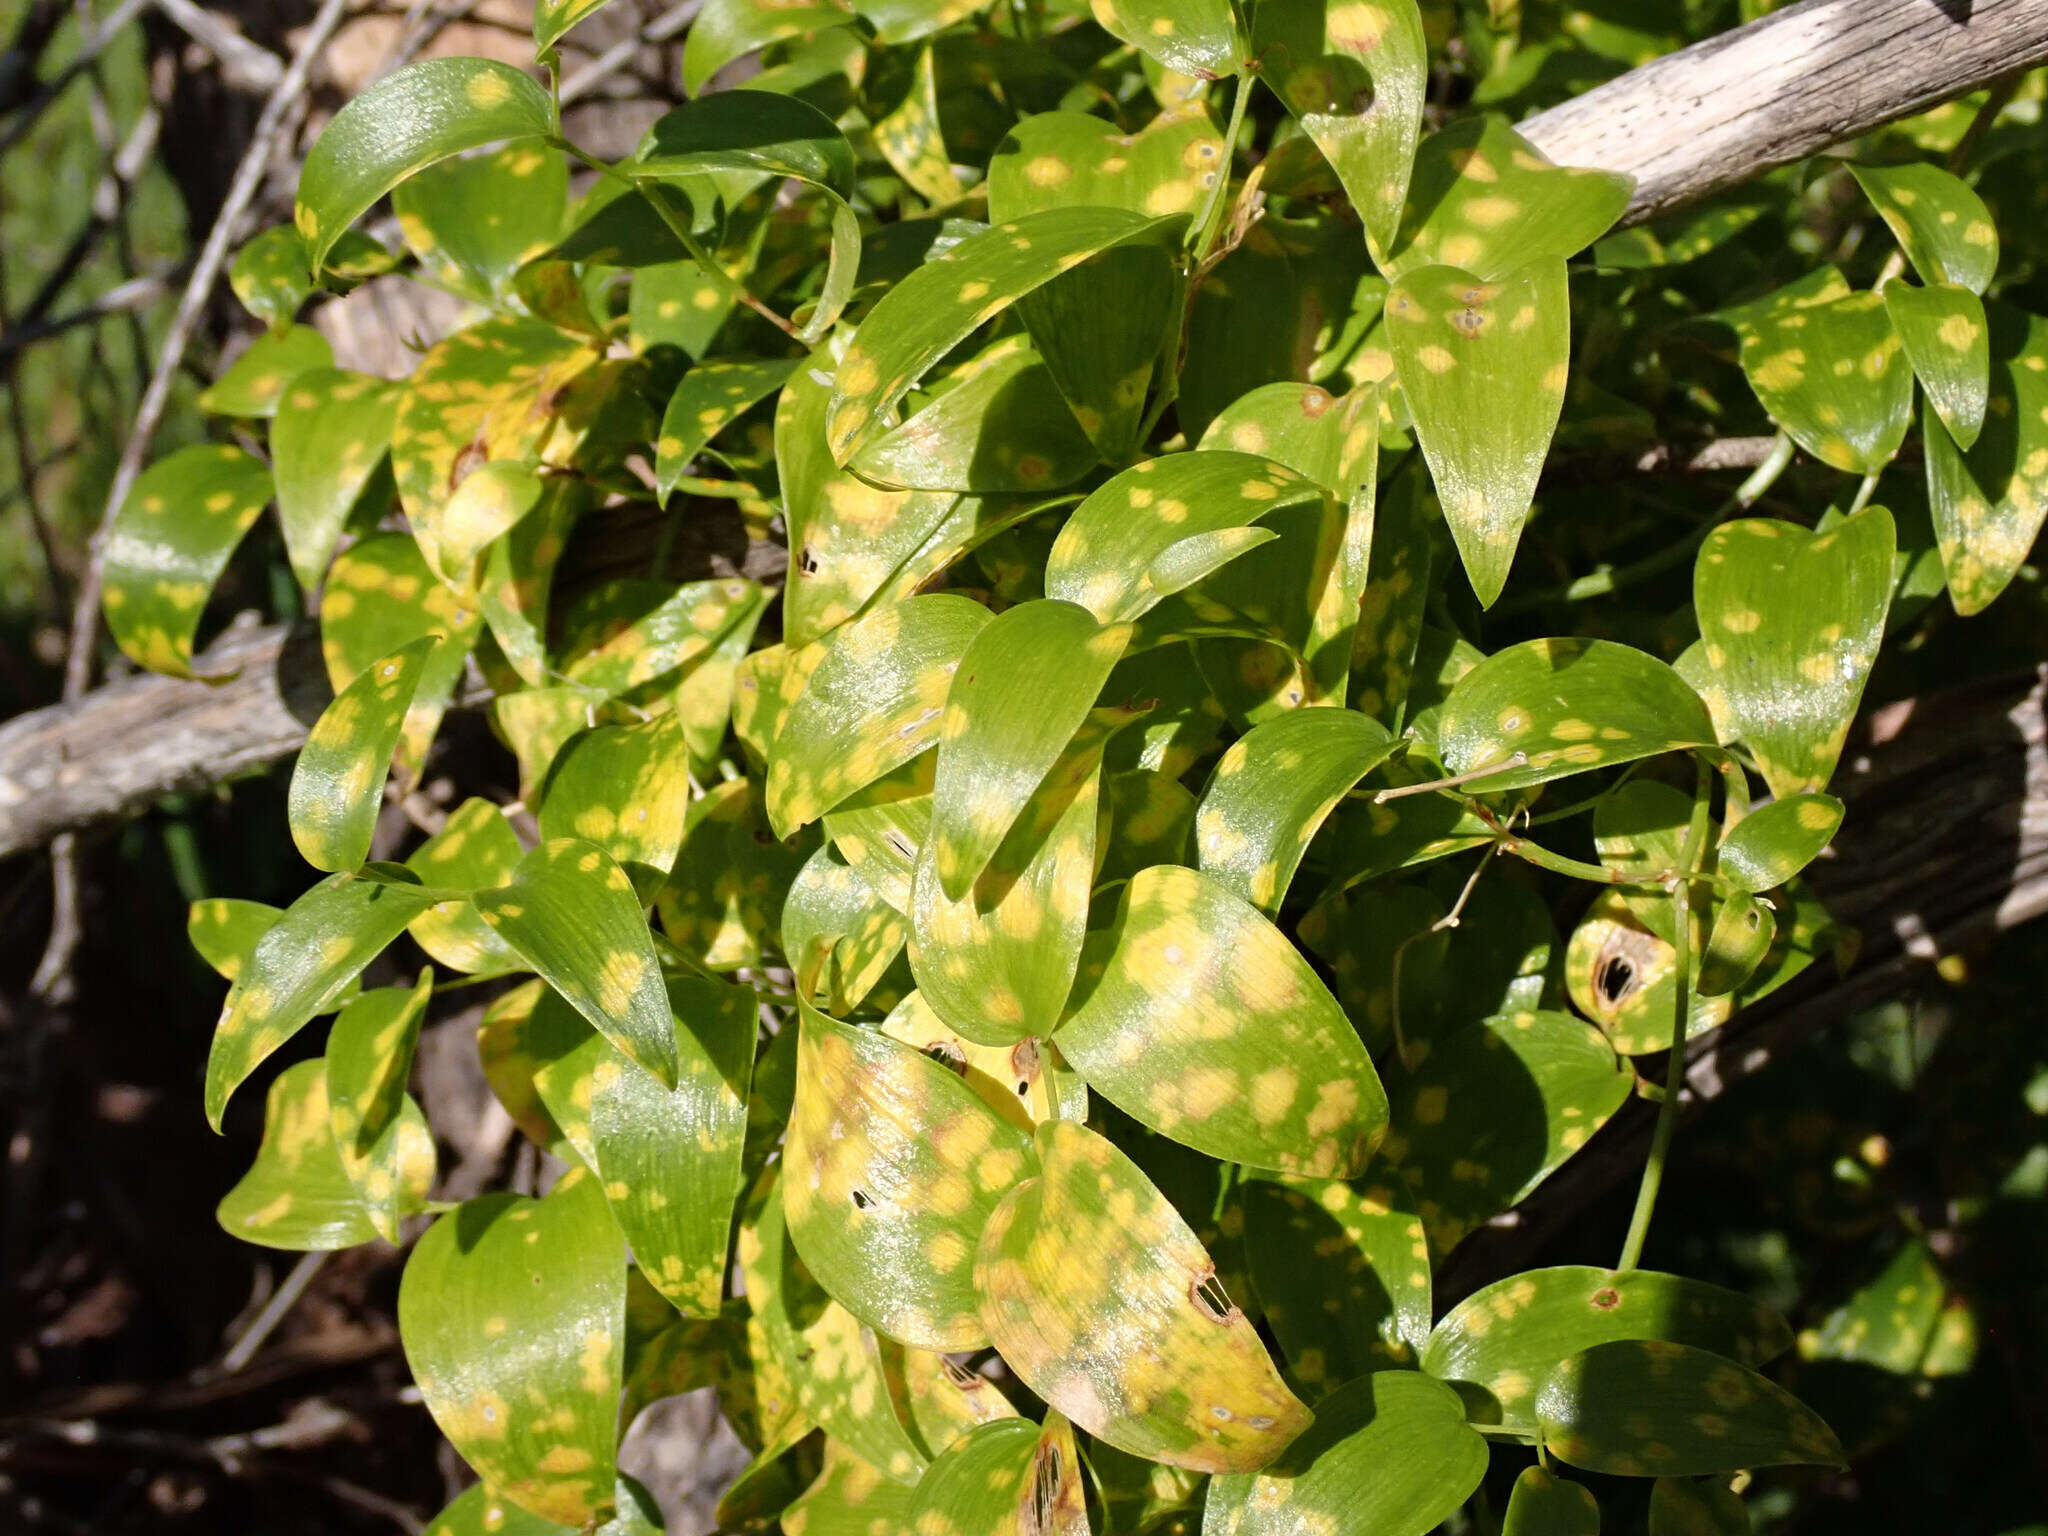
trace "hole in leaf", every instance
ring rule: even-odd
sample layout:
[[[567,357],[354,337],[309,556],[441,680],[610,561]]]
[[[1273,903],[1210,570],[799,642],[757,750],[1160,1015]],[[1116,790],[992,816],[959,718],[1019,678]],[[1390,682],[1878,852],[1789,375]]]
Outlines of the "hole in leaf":
[[[870,1197],[863,1191],[857,1188],[852,1191],[852,1201],[857,1209],[866,1209],[871,1203]]]
[[[1049,1442],[1040,1444],[1034,1460],[1032,1491],[1025,1513],[1022,1536],[1038,1536],[1053,1530],[1059,1502],[1063,1469],[1059,1446]]]
[[[806,575],[813,574],[819,569],[819,563],[809,547],[805,546],[799,553],[798,562],[798,567],[801,573]]]
[[[1602,961],[1595,973],[1595,983],[1603,1000],[1611,1006],[1620,1005],[1636,987],[1637,971],[1629,957],[1616,955]]]
[[[937,1040],[925,1047],[925,1054],[963,1077],[968,1069],[963,1049],[955,1042],[948,1040]]]
[[[1210,1270],[1195,1280],[1190,1286],[1190,1296],[1197,1307],[1208,1319],[1219,1324],[1228,1324],[1237,1314],[1237,1310],[1214,1271]]]
[[[942,1369],[949,1380],[964,1391],[979,1390],[987,1385],[985,1379],[960,1362],[952,1359],[942,1357]]]

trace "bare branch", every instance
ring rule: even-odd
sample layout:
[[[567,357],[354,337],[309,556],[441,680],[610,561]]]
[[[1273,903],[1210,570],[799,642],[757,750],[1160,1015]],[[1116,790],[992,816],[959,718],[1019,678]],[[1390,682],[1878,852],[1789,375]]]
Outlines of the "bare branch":
[[[285,73],[285,64],[267,49],[247,38],[227,20],[190,0],[153,0],[157,10],[221,63],[223,76],[232,86],[254,93],[274,90]]]

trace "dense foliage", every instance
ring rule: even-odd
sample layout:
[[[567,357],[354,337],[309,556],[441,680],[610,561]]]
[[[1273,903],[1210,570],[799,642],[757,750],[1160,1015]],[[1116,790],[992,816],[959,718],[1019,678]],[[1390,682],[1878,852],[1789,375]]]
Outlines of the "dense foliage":
[[[614,165],[565,143],[550,89],[502,62],[430,59],[385,78],[337,115],[304,166],[296,218],[240,252],[234,291],[270,328],[207,392],[234,432],[159,460],[119,513],[107,554],[106,621],[138,664],[185,675],[212,586],[272,501],[336,691],[292,773],[291,836],[323,879],[289,907],[201,902],[191,936],[232,985],[206,1069],[208,1118],[316,1018],[334,1014],[325,1049],[270,1077],[262,1151],[219,1215],[249,1241],[298,1250],[416,1237],[398,1304],[406,1355],[435,1421],[483,1480],[434,1530],[648,1529],[645,1496],[615,1472],[619,1432],[648,1401],[709,1384],[757,1460],[720,1506],[725,1523],[806,1532],[1423,1532],[1459,1515],[1493,1464],[1517,1467],[1507,1530],[1594,1531],[1601,1493],[1663,1532],[1747,1528],[1730,1479],[1844,1462],[1836,1428],[1767,1374],[1794,1331],[1751,1295],[1643,1266],[1688,1039],[1856,947],[1799,879],[1843,820],[1829,787],[1881,649],[1926,647],[2015,581],[2048,505],[2048,323],[1997,299],[1999,235],[1965,168],[1971,112],[1951,110],[1657,228],[1620,231],[1627,178],[1550,164],[1502,115],[1669,43],[1653,29],[1401,0],[788,4],[710,0],[687,39],[687,101]],[[1469,1232],[1514,1208],[1640,1093],[1665,1105],[1622,1252],[1509,1275],[1442,1309],[1431,1273]],[[549,1193],[436,1204],[434,1135],[406,1088],[420,1025],[450,988],[489,982],[483,1069],[522,1132],[569,1167]],[[1896,1359],[1927,1380],[1967,1368],[1975,1336],[1922,1246],[1908,1245],[1801,1345],[1805,1360]],[[298,313],[312,295],[399,269],[475,307],[402,381],[345,373]],[[518,761],[518,802],[464,801],[399,863],[371,858],[385,799],[410,806],[445,711],[467,689]],[[1766,434],[1739,490],[1626,480],[1646,444]],[[787,545],[786,578],[670,578],[677,543],[731,525]],[[630,576],[557,584],[575,548],[628,540],[666,507]],[[405,936],[426,958],[413,985],[359,988],[360,973]],[[595,5],[540,5],[537,58]],[[353,227],[389,194],[404,255]]]

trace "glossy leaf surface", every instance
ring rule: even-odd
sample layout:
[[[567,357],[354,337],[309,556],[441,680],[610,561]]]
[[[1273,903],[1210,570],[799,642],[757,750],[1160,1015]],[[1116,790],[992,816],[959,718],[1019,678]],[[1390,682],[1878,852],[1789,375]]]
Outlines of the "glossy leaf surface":
[[[367,857],[383,799],[383,786],[412,700],[436,640],[423,636],[367,668],[322,713],[297,757],[289,792],[289,820],[294,843],[312,867],[329,872],[358,869]]]
[[[316,368],[299,374],[281,396],[270,434],[279,518],[293,569],[302,587],[310,591],[326,571],[348,517],[372,483],[388,449],[399,398],[398,389],[380,380],[338,369]]]
[[[1988,323],[1982,301],[1968,290],[1952,284],[1919,288],[1896,282],[1885,289],[1886,310],[1914,374],[1921,383],[1927,402],[1957,445],[1965,449],[1974,445],[1983,427],[1989,400],[1990,348]]]
[[[1554,1475],[1539,1465],[1525,1469],[1516,1480],[1503,1521],[1502,1536],[1600,1536],[1600,1509],[1592,1493],[1585,1486]]]
[[[1926,284],[1952,283],[1981,295],[1998,268],[1999,238],[1990,213],[1977,193],[1953,173],[1925,162],[1881,166],[1853,163],[1848,167]]]
[[[331,345],[323,335],[309,327],[293,326],[261,335],[200,395],[197,403],[203,409],[216,414],[244,418],[267,418],[275,415],[288,387],[306,372],[331,368],[334,360]]]

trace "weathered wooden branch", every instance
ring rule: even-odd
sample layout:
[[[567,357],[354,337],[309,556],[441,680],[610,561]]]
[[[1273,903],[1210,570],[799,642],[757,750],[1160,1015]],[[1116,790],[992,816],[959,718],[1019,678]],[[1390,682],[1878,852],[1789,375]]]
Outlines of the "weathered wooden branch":
[[[2048,59],[2048,0],[1807,0],[1751,24],[1663,57],[1525,121],[1519,130],[1557,163],[1629,172],[1637,183],[1624,223],[1642,222]]]

